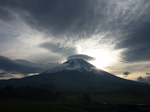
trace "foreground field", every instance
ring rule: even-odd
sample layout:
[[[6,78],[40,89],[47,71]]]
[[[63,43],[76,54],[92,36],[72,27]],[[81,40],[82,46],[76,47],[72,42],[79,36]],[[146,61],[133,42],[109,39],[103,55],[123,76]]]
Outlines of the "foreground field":
[[[118,104],[131,103],[150,103],[149,98],[150,100],[150,96],[111,96],[106,95],[98,96],[94,95],[94,96],[91,95],[92,102],[90,103],[85,102],[81,95],[71,95],[69,96],[65,96],[65,98],[59,100],[49,101],[43,101],[25,100],[1,100],[0,103],[0,112],[118,112]]]
[[[105,112],[116,112],[116,105],[111,105],[107,106],[107,105],[89,104],[73,103],[70,102],[66,103],[54,103],[46,101],[47,102],[39,101],[33,101],[17,100],[10,100],[12,101],[8,100],[10,101],[4,101],[2,102],[1,100],[0,105],[0,111],[3,112],[100,112],[98,111]]]

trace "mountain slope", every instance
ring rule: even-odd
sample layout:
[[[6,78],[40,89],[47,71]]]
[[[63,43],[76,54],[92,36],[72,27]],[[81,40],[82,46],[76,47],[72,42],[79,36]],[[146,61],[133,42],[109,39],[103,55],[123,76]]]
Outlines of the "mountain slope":
[[[92,88],[92,90],[111,90],[113,89],[131,86],[135,86],[140,85],[138,86],[144,85],[148,85],[146,84],[124,79],[111,74],[104,71],[100,69],[96,69],[96,67],[87,62],[82,59],[70,59],[62,64],[62,65],[55,67],[49,70],[38,75],[34,76],[25,77],[20,79],[13,79],[6,81],[0,81],[0,85],[2,86],[7,84],[16,85],[14,86],[25,85],[39,86],[44,85],[54,85],[55,87],[56,88],[60,90],[68,90],[73,91],[73,90],[77,91],[78,90],[82,91],[85,90],[89,90],[89,88]]]
[[[77,77],[79,78],[76,78],[77,83],[80,79],[81,81],[81,77],[85,77],[83,81],[82,79],[83,82],[88,79],[89,80],[88,82],[90,81],[94,83],[113,83],[130,84],[142,84],[134,81],[127,80],[116,76],[112,74],[106,72],[100,69],[97,69],[96,67],[82,59],[71,59],[58,66],[53,68],[47,71],[40,74],[42,78],[43,75],[49,75],[46,77],[57,77],[57,79],[56,80],[60,78],[67,79],[70,77],[69,79],[73,79],[75,80],[75,79],[71,77]]]

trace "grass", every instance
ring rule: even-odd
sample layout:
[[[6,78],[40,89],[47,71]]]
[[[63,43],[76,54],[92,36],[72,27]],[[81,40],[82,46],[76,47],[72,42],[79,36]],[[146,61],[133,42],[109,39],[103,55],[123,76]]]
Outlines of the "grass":
[[[100,103],[105,101],[106,102],[110,103],[111,104],[117,104],[132,103],[150,103],[150,99],[149,101],[150,97],[150,96],[132,96],[118,95],[104,95],[100,96],[92,96],[93,101],[100,102]]]
[[[136,96],[120,95],[90,95],[93,103],[96,103],[103,104],[103,102],[106,102],[110,104],[116,104],[114,105],[118,104],[131,103],[150,103],[150,96],[138,96],[134,95]],[[78,102],[85,102],[82,98],[82,96],[80,95],[69,95],[71,96],[67,96],[67,100],[68,99]]]
[[[38,101],[22,100],[8,100],[6,101],[1,101],[0,104],[0,112],[88,112],[88,111],[81,109],[68,106],[63,104],[59,104],[59,103],[57,104],[50,101]]]
[[[126,96],[108,95],[90,95],[92,100],[92,103],[89,104],[85,102],[81,95],[69,95],[64,97],[66,98],[64,99],[57,100],[51,101],[43,101],[25,100],[1,100],[0,103],[0,112],[117,112],[117,108],[118,104],[129,103],[150,103],[149,98],[150,100],[150,96]],[[110,105],[104,105],[103,103],[104,101],[110,103]]]

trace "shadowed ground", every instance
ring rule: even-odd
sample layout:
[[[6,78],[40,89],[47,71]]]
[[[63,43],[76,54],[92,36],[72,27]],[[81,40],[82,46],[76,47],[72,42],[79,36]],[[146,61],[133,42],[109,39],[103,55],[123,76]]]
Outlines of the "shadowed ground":
[[[49,112],[47,111],[52,112],[118,112],[118,104],[131,103],[150,103],[149,98],[150,100],[150,96],[124,96],[106,95],[90,95],[92,102],[88,103],[83,99],[82,95],[68,95],[63,99],[50,101],[28,100],[1,100],[0,103],[0,111],[3,112]],[[103,103],[105,102],[106,104]],[[119,112],[121,112],[120,110]]]

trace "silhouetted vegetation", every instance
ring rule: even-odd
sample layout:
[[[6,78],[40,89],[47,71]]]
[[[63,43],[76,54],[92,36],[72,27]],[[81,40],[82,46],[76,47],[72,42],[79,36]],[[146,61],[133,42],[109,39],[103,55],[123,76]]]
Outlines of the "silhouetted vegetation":
[[[42,100],[51,100],[60,99],[61,97],[60,93],[58,92],[46,89],[39,87],[41,88],[36,88],[29,86],[14,87],[14,86],[7,85],[7,86],[1,89],[0,90],[0,99],[27,99]]]
[[[92,101],[90,95],[86,94],[83,94],[83,98],[87,103],[91,103]]]

